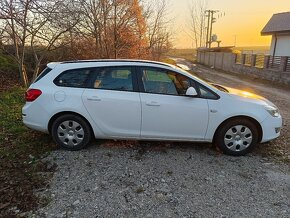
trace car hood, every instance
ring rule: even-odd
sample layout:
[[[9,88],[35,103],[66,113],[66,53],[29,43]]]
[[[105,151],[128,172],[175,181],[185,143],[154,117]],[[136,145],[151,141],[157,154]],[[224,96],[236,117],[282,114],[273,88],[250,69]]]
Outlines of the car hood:
[[[246,91],[232,88],[223,86],[228,92],[226,93],[229,95],[235,98],[243,101],[250,102],[262,105],[268,105],[278,108],[272,102],[265,98],[259,95]]]

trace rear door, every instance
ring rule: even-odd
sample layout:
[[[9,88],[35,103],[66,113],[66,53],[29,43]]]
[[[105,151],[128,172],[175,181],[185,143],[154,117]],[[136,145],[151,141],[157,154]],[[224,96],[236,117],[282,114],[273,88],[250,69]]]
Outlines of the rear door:
[[[130,138],[137,138],[140,136],[141,118],[141,111],[140,94],[136,90],[137,85],[134,83],[136,82],[134,68],[130,67],[104,67],[102,68],[97,68],[93,73],[89,88],[85,90],[82,97],[84,105],[97,126],[102,130],[103,134],[107,137]]]

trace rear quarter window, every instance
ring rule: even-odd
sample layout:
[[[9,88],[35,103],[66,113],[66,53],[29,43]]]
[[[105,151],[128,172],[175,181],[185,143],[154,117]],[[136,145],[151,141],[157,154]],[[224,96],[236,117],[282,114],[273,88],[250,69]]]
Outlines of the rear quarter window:
[[[68,70],[61,73],[54,81],[54,83],[58,86],[66,87],[85,88],[87,87],[87,84],[89,80],[91,72],[94,70],[92,69],[75,69],[71,70]]]
[[[47,67],[39,74],[39,76],[35,79],[34,83],[37,82],[50,72],[52,69]]]

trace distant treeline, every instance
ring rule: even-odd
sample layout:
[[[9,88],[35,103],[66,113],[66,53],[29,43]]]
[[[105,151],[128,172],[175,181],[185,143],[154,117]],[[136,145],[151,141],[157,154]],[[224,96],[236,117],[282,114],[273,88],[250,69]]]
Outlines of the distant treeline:
[[[132,58],[153,59],[158,60],[171,47],[169,30],[167,29],[166,12],[166,5],[165,0],[154,0],[144,5],[140,0],[26,0],[21,1],[15,0],[2,0],[0,3],[0,71],[14,70],[18,70],[20,79],[23,85],[27,86],[31,80],[35,78],[46,63],[52,61],[104,58]]]

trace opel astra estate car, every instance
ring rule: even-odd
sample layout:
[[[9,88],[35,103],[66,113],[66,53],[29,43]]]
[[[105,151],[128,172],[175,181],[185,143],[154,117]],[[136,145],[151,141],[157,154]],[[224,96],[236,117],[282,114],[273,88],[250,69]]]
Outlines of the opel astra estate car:
[[[279,136],[282,123],[282,119],[277,107],[267,99],[247,92],[214,84],[210,84],[177,67],[163,63],[158,62],[135,60],[87,60],[66,62],[50,63],[29,88],[26,93],[26,103],[22,110],[24,124],[33,129],[51,134],[55,142],[63,148],[69,150],[78,150],[86,147],[92,138],[101,139],[165,140],[176,141],[211,142],[220,148],[224,153],[237,156],[247,154],[255,144],[269,141]]]

